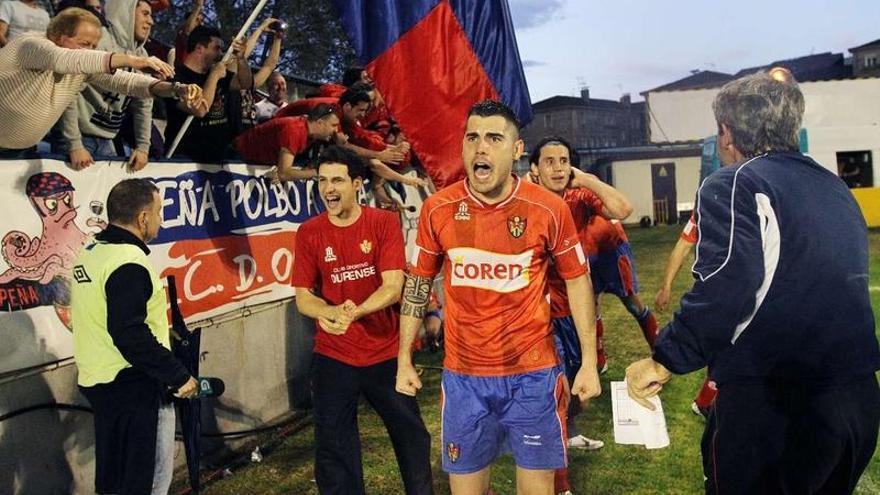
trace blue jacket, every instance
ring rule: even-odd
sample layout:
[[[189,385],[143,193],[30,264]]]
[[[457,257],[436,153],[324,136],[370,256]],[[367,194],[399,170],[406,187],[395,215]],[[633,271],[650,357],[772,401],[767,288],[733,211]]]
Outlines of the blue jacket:
[[[720,384],[764,379],[799,380],[843,380],[854,375],[871,373],[880,368],[880,357],[869,296],[867,228],[860,209],[843,181],[808,157],[797,153],[774,152],[750,159],[741,164],[720,169],[705,180],[697,195],[699,239],[694,267],[695,285],[683,298],[673,321],[660,332],[653,358],[675,373],[687,373],[708,365],[713,379]]]

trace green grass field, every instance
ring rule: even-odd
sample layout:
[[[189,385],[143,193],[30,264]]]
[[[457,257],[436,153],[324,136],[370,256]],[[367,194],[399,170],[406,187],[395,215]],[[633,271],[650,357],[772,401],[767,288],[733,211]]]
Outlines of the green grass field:
[[[648,348],[635,321],[614,297],[605,297],[602,304],[609,369],[602,377],[603,395],[576,419],[584,434],[607,442],[603,449],[593,452],[572,451],[570,469],[574,494],[694,494],[702,492],[702,475],[699,444],[704,422],[692,413],[689,406],[704,377],[703,371],[675,378],[663,389],[662,397],[671,439],[671,447],[652,451],[639,447],[613,444],[608,381],[622,380],[625,368],[630,362],[648,355]],[[253,464],[208,487],[204,494],[317,494],[313,478],[312,459],[313,429],[307,428],[288,438],[259,464]],[[364,404],[359,413],[367,491],[371,494],[398,494],[404,493],[392,448],[379,417]],[[650,305],[658,287],[667,255],[679,232],[678,228],[659,227],[651,229],[631,229],[629,233],[635,252],[643,299]],[[428,369],[423,374],[424,387],[419,396],[423,416],[433,439],[433,459],[436,493],[449,493],[448,479],[439,467],[439,373]],[[498,495],[515,493],[513,459],[507,456],[498,461],[493,469],[491,486]],[[872,303],[880,322],[880,231],[874,230],[870,235]],[[861,494],[880,494],[880,462],[876,453],[857,490]],[[676,282],[676,300],[691,285],[687,270],[683,269]],[[437,355],[421,355],[418,362],[437,366],[441,360]],[[662,326],[671,316],[671,312],[656,314]]]

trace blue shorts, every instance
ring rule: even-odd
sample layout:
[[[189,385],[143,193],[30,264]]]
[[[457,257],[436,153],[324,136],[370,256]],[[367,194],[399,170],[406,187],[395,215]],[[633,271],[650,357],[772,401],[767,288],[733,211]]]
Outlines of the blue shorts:
[[[594,290],[596,296],[602,293],[610,293],[623,298],[639,293],[639,285],[636,273],[633,254],[628,241],[619,245],[616,251],[603,252],[590,257],[590,272]]]
[[[456,474],[468,474],[484,469],[503,453],[512,452],[517,466],[528,469],[547,470],[567,467],[567,446],[566,415],[568,395],[562,366],[558,366],[522,374],[494,377],[465,375],[444,370],[442,380],[441,412],[442,466],[445,472]]]
[[[572,316],[552,318],[552,323],[558,353],[564,366],[565,374],[570,384],[572,383],[582,364],[582,360],[580,342]]]

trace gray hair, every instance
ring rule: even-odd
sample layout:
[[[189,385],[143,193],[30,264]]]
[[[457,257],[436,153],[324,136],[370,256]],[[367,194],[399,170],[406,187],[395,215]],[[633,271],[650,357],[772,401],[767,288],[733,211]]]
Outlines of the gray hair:
[[[798,151],[798,135],[805,107],[804,97],[793,78],[783,81],[775,79],[766,73],[762,72],[745,76],[725,84],[713,102],[713,111],[720,129],[721,123],[727,126],[731,132],[734,147],[747,158],[753,157],[768,151]]]

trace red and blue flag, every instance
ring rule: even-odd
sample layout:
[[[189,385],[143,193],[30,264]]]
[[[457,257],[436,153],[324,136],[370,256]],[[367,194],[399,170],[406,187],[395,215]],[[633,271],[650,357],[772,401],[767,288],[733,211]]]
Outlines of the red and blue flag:
[[[461,161],[461,144],[468,108],[478,101],[489,98],[502,101],[512,108],[523,126],[531,120],[532,114],[528,90],[516,42],[507,0],[333,0],[359,60],[374,80],[393,116],[398,122],[437,186],[442,187],[464,177]]]

